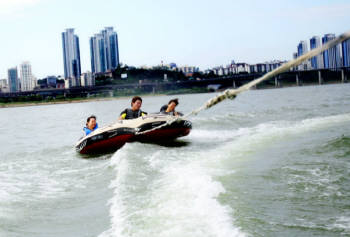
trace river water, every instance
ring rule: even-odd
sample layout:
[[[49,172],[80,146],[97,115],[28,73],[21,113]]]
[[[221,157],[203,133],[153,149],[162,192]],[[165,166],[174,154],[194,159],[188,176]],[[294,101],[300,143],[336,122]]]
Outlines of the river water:
[[[193,128],[189,136],[182,138],[171,146],[162,146],[154,144],[132,143],[127,144],[115,153],[92,157],[80,156],[72,147],[81,136],[86,117],[95,113],[100,127],[112,123],[123,109],[129,106],[130,99],[0,109],[1,122],[0,127],[0,237],[25,237],[129,236],[280,236],[350,236],[350,84],[334,85],[247,91],[232,101],[226,101],[192,118]],[[201,105],[216,94],[177,95],[180,102],[178,110],[186,113]],[[148,112],[155,112],[172,97],[168,96],[144,97],[143,109]]]

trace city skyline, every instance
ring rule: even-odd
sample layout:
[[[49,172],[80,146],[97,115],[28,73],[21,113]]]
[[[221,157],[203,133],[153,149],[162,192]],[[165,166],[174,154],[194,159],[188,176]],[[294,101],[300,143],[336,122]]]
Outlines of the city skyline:
[[[118,39],[117,34],[112,27],[105,27],[105,29],[90,38],[90,47],[92,72],[88,71],[84,72],[80,72],[80,64],[79,37],[74,34],[74,29],[70,28],[65,30],[67,31],[62,33],[62,45],[65,76],[47,76],[48,84],[56,86],[56,80],[60,78],[65,78],[66,88],[81,86],[94,85],[93,73],[107,73],[114,69],[119,65],[118,44]],[[223,66],[210,67],[206,70],[200,70],[195,66],[182,66],[178,67],[175,63],[164,64],[164,67],[173,70],[181,71],[185,74],[197,72],[201,72],[207,75],[210,71],[217,75],[223,75],[236,74],[242,72],[246,73],[263,72],[268,72],[282,65],[287,61],[275,60],[263,62],[255,64],[248,64],[244,62],[236,63],[233,59],[229,65]],[[350,58],[349,56],[350,40],[346,40],[339,44],[310,59],[305,61],[293,69],[302,71],[316,69],[334,69],[344,67],[349,67]],[[19,65],[20,71],[20,76],[14,80],[10,73],[13,69],[17,70],[17,67],[8,69],[8,79],[1,79],[1,87],[7,88],[7,83],[11,88],[11,81],[16,80],[18,85],[17,89],[8,88],[8,90],[17,91],[29,91],[34,89],[37,85],[36,78],[32,75],[30,62],[26,61]],[[317,48],[335,38],[336,34],[325,34],[322,38],[322,44],[319,36],[314,36],[309,40],[310,44],[310,50]],[[294,59],[308,52],[309,49],[307,41],[301,40],[297,47],[297,52],[293,53]],[[163,64],[150,67],[151,69],[163,66]],[[55,81],[53,84],[48,82],[52,77]],[[94,67],[98,63],[99,68],[96,71]],[[60,83],[58,88],[62,88]]]
[[[315,3],[310,3],[299,1],[281,3],[277,1],[242,1],[234,2],[221,0],[214,3],[210,1],[192,2],[180,1],[175,4],[169,1],[156,1],[151,4],[140,1],[129,3],[118,1],[107,1],[108,9],[105,4],[98,4],[94,1],[81,1],[69,2],[70,9],[65,8],[69,1],[45,0],[21,0],[11,1],[3,0],[0,4],[0,21],[4,27],[3,33],[7,36],[0,39],[0,43],[5,46],[0,57],[0,78],[6,78],[8,69],[25,61],[31,61],[33,74],[39,78],[49,75],[63,75],[62,48],[60,32],[68,28],[73,28],[80,39],[81,63],[81,71],[85,72],[91,68],[89,44],[89,37],[107,26],[113,26],[119,37],[120,62],[133,66],[156,65],[163,61],[167,63],[175,62],[179,65],[191,65],[198,66],[202,70],[212,67],[222,65],[233,59],[240,62],[244,62],[252,64],[276,59],[283,60],[290,60],[296,43],[313,35],[323,35],[329,33],[339,34],[349,30],[346,22],[350,22],[350,17],[347,13],[350,9],[350,2],[341,0],[329,1],[322,0]]]

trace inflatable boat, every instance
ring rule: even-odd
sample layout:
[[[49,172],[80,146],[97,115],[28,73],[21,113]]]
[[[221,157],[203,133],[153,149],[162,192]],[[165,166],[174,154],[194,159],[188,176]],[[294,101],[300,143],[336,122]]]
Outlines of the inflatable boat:
[[[115,151],[122,147],[127,142],[139,141],[140,142],[148,142],[152,143],[163,142],[167,140],[173,140],[179,137],[185,136],[189,134],[192,127],[192,123],[179,117],[175,117],[170,115],[158,114],[150,114],[150,115],[128,120],[119,120],[108,126],[96,130],[84,137],[83,137],[76,143],[75,148],[79,153],[84,154],[103,153]]]

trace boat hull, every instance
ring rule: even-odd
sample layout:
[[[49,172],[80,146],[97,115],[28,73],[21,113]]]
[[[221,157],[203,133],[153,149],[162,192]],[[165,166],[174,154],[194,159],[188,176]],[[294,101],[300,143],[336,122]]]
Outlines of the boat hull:
[[[78,144],[76,145],[76,149],[79,153],[84,154],[94,154],[111,152],[115,151],[119,149],[127,142],[131,140],[134,135],[134,131],[123,131],[123,129],[119,129],[119,132],[118,130],[108,131],[101,133],[99,133],[95,135],[83,140]]]
[[[151,142],[153,143],[158,142],[162,142],[165,140],[173,140],[180,137],[187,136],[190,132],[192,128],[192,123],[186,120],[181,120],[175,122],[170,125],[167,125],[158,129],[138,135],[134,135],[136,136],[132,140],[143,142]],[[165,123],[166,122],[162,123],[156,122],[158,123],[149,123],[142,126],[140,128],[139,132],[141,132],[149,130],[153,128],[154,127],[161,125]]]

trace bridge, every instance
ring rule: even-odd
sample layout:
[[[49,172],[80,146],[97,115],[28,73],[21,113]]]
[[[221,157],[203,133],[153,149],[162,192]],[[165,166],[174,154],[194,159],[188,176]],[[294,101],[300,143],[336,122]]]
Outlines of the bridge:
[[[76,87],[65,89],[57,89],[53,88],[49,89],[42,89],[31,91],[26,91],[10,93],[0,93],[0,98],[12,98],[24,96],[41,96],[44,98],[61,96],[69,98],[70,97],[87,97],[99,94],[103,94],[107,96],[112,96],[123,90],[134,89],[147,93],[152,93],[159,91],[169,91],[179,89],[194,88],[192,87],[207,88],[211,85],[216,85],[216,87],[221,89],[238,87],[264,75],[265,73],[262,72],[258,73],[250,73],[234,74],[215,78],[201,79],[195,79],[183,81],[170,82],[156,81],[140,81],[139,83],[121,84],[116,84],[100,86]],[[295,86],[299,86],[311,84],[316,84],[343,83],[347,82],[350,77],[350,67],[334,70],[324,69],[301,71],[290,71],[283,73],[272,79],[265,81],[258,85],[256,89],[265,88]]]

